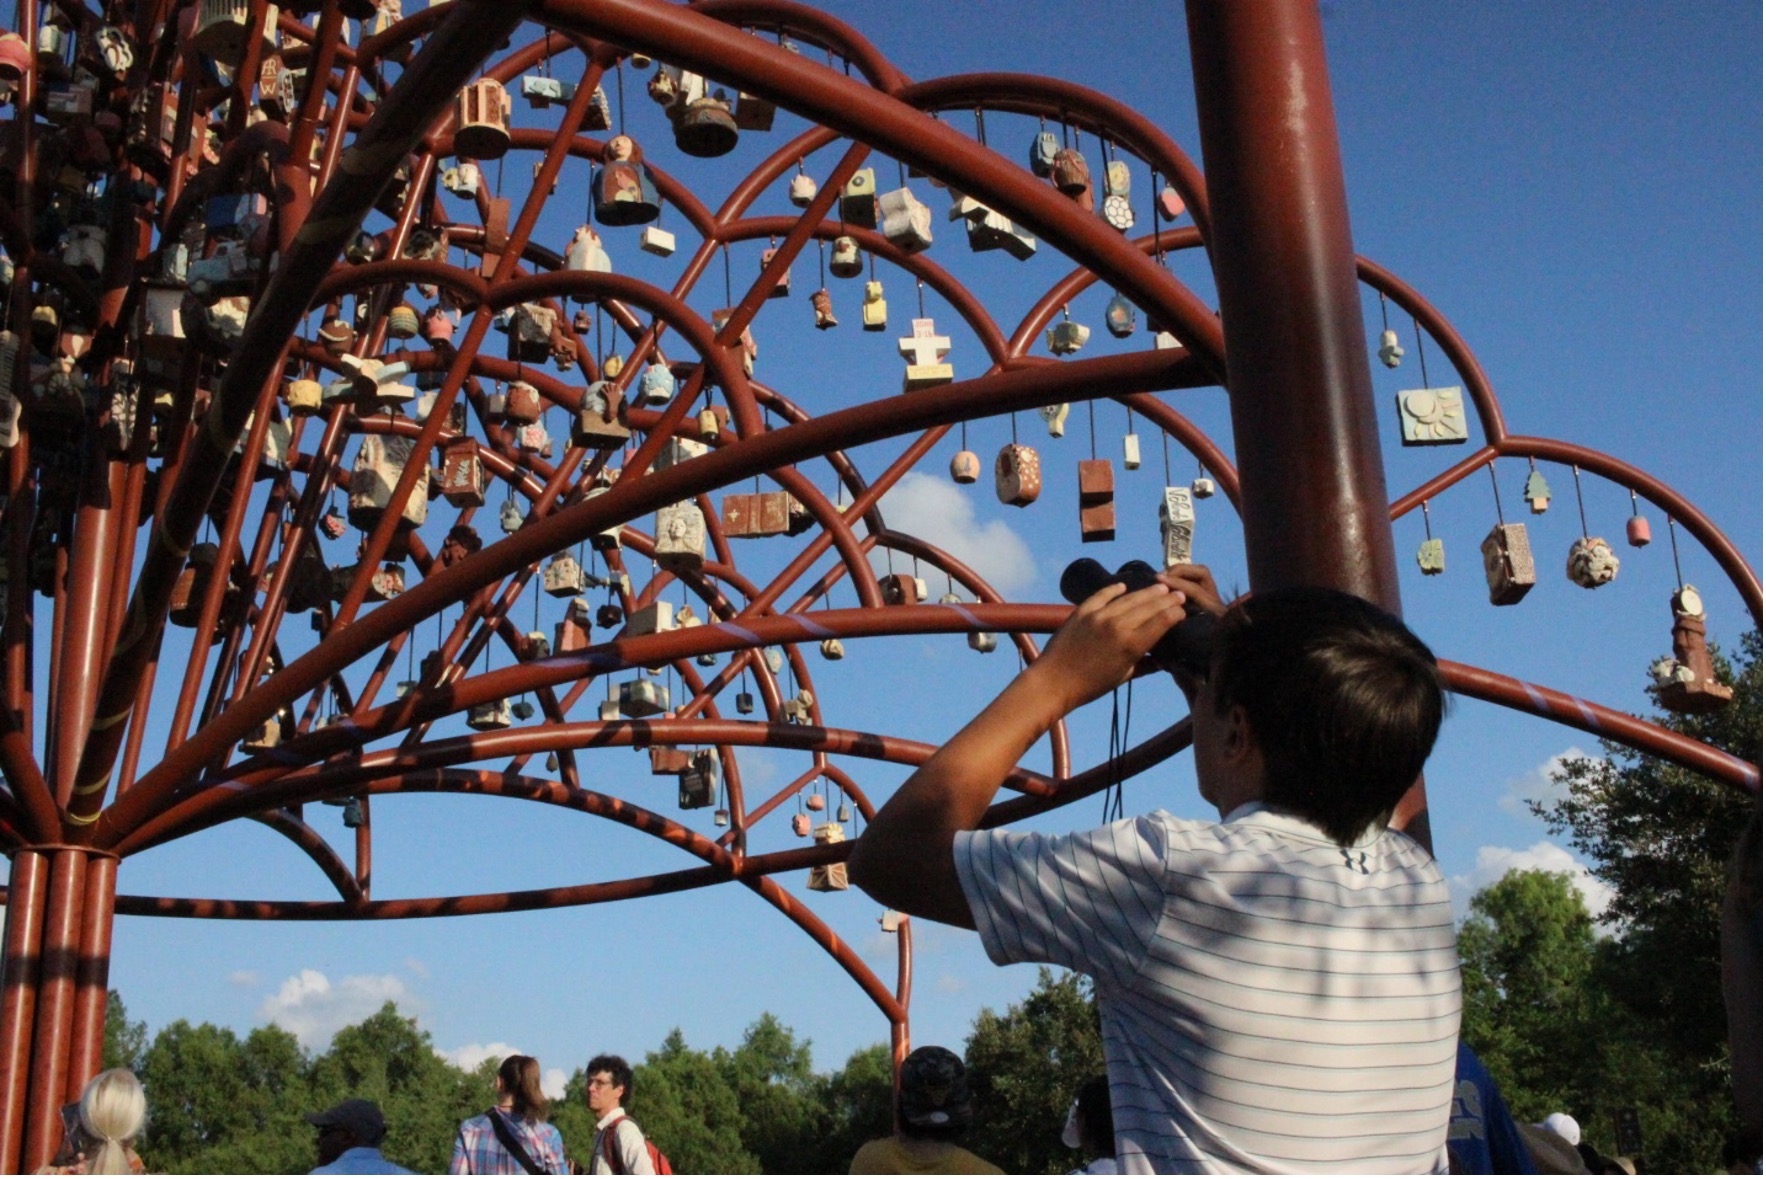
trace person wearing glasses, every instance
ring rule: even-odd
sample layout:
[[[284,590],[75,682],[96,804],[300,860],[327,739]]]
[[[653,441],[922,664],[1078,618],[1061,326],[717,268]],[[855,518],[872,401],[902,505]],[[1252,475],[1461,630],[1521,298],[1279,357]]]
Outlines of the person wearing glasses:
[[[1029,667],[901,786],[858,840],[848,865],[853,882],[887,907],[978,931],[995,963],[1046,962],[1089,974],[1100,1006],[1118,1162],[1123,1172],[1443,1172],[1461,1004],[1455,934],[1446,884],[1430,853],[1386,823],[1430,754],[1445,707],[1435,657],[1397,618],[1349,594],[1309,587],[1259,593],[1226,608],[1207,568],[1178,564],[1142,590],[1111,583],[1084,600]],[[1069,836],[978,829],[1000,785],[1031,746],[1066,714],[1122,685],[1165,633],[1193,611],[1216,617],[1203,659],[1169,668],[1189,702],[1197,787],[1219,820],[1182,820],[1162,810]]]

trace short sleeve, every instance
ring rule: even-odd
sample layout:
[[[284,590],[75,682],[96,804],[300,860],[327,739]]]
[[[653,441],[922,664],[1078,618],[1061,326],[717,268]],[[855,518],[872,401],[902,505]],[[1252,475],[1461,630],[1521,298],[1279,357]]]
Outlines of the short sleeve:
[[[952,850],[961,883],[986,950],[996,964],[1031,962],[1059,965],[1111,983],[1124,983],[1139,970],[1159,924],[1164,904],[1164,829],[1157,817],[1143,816],[1082,833],[1056,837],[994,830],[958,833]]]

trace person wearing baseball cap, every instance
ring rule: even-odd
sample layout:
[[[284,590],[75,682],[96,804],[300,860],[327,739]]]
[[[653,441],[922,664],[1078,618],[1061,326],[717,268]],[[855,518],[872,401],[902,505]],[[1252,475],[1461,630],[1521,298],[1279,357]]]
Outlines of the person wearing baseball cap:
[[[902,1063],[896,1106],[897,1131],[891,1137],[869,1141],[857,1151],[850,1169],[852,1174],[1002,1174],[1001,1169],[956,1144],[972,1123],[971,1095],[965,1067],[959,1056],[942,1047],[928,1046],[914,1050]]]
[[[310,1174],[414,1174],[409,1170],[389,1161],[381,1154],[380,1145],[388,1132],[384,1117],[377,1104],[363,1099],[351,1098],[321,1112],[305,1114],[305,1118],[316,1129],[318,1164]]]

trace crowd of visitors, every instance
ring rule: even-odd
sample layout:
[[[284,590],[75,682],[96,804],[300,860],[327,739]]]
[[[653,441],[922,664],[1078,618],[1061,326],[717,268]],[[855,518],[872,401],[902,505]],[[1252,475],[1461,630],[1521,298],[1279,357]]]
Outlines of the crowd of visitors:
[[[1142,590],[1111,584],[1086,600],[1004,692],[905,781],[855,844],[851,880],[892,909],[977,930],[994,961],[1056,963],[1092,977],[1108,1069],[1076,1092],[1067,1125],[1049,1131],[1087,1159],[1082,1174],[1263,1172],[1639,1174],[1638,1160],[1599,1155],[1568,1113],[1518,1125],[1471,1047],[1459,1041],[1460,991],[1454,925],[1442,871],[1427,850],[1387,825],[1432,750],[1446,701],[1433,653],[1395,617],[1351,595],[1313,588],[1261,593],[1226,607],[1205,567],[1174,566]],[[1163,811],[1056,838],[980,828],[994,794],[1030,746],[1073,709],[1116,688],[1149,656],[1173,675],[1189,702],[1198,789],[1220,821],[1181,821]],[[961,1143],[976,1116],[964,1061],[932,1045],[909,1053],[900,1067],[893,1134],[863,1144],[850,1165],[854,1174],[1000,1174]],[[540,1086],[539,1062],[517,1054],[498,1068],[495,1106],[461,1123],[450,1169],[455,1174],[562,1174],[572,1167]],[[67,1116],[67,1141],[50,1174],[141,1172],[133,1147],[147,1108],[139,1082],[126,1070],[98,1075]],[[634,1076],[623,1058],[597,1055],[586,1067],[586,1105],[596,1119],[589,1169],[594,1174],[669,1174],[669,1164],[626,1111]],[[1759,824],[1736,859],[1755,880],[1726,903],[1725,966],[1733,1035],[1759,1057]],[[409,1173],[380,1154],[387,1124],[373,1103],[356,1098],[312,1115],[321,1173]],[[1738,1108],[1753,1120],[1726,1152],[1726,1164],[1759,1173],[1759,1076],[1737,1079]],[[1197,614],[1209,623],[1204,644],[1162,641]]]

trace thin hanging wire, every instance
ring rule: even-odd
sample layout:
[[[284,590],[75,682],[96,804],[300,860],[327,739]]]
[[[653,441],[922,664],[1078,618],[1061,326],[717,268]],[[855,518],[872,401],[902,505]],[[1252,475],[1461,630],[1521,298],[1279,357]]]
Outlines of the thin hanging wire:
[[[1161,429],[1162,459],[1163,457],[1164,481],[1166,486],[1172,486],[1169,441],[1169,435]]]
[[[924,290],[924,280],[916,278],[916,286],[919,314],[919,318],[926,318]]]
[[[1493,459],[1486,465],[1490,476],[1498,516],[1499,524],[1505,524],[1502,508],[1502,501],[1494,467]]]
[[[1578,465],[1572,464],[1573,479],[1582,529],[1582,536],[1586,537],[1590,535],[1586,519],[1579,469]]]
[[[962,450],[967,451],[969,448],[967,440],[967,422],[965,418],[959,425],[960,431],[960,444]]]
[[[987,147],[987,139],[983,109],[978,105],[975,109],[976,131],[976,139],[980,146]]]
[[[1430,387],[1427,375],[1426,362],[1426,353],[1423,342],[1423,335],[1420,328],[1420,323],[1413,315],[1413,327],[1416,341],[1418,358],[1424,388]]]
[[[1383,331],[1390,330],[1389,325],[1387,309],[1387,300],[1384,292],[1379,292],[1379,302],[1381,314]]]
[[[618,108],[618,120],[619,132],[622,136],[626,133],[626,113],[624,87],[623,60],[616,68],[616,81]]]
[[[1088,426],[1090,446],[1090,456],[1095,461],[1097,457],[1095,407],[1095,400],[1088,400],[1086,404],[1088,416]]]
[[[1426,539],[1433,540],[1432,534],[1429,502],[1426,498],[1422,503],[1423,517],[1425,525],[1425,535]]]
[[[1014,410],[1010,416],[1012,441],[1014,445],[1018,445],[1017,412]]]
[[[1681,569],[1674,518],[1670,514],[1667,519],[1677,587],[1684,586],[1686,582]]]

